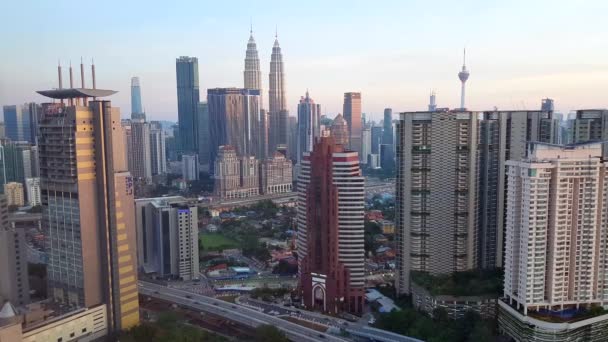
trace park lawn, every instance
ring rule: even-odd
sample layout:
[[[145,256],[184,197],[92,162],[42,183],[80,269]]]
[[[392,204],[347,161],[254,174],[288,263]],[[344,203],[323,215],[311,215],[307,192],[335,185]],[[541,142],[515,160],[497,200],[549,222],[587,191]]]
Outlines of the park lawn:
[[[199,234],[199,238],[204,249],[208,251],[217,251],[225,249],[235,248],[238,247],[238,243],[235,241],[220,234],[212,233]]]

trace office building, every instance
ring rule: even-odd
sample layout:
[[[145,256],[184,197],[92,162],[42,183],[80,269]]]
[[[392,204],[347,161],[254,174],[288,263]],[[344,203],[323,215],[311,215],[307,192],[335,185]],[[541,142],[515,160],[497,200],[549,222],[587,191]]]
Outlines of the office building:
[[[356,314],[363,313],[364,289],[364,241],[363,237],[365,181],[359,168],[359,157],[357,152],[346,152],[343,146],[335,144],[332,137],[322,137],[317,140],[312,151],[304,154],[298,182],[297,244],[300,266],[300,288],[302,292],[303,303],[306,308],[318,310],[335,314],[344,311]]]
[[[151,176],[166,174],[167,172],[167,166],[166,147],[165,134],[159,121],[151,121],[150,124],[150,149],[151,171]]]
[[[541,111],[552,112],[554,111],[554,100],[549,98],[544,98],[546,99],[542,99],[541,104]]]
[[[259,195],[260,191],[260,178],[258,161],[253,156],[239,156],[235,148],[229,145],[219,147],[217,156],[214,168],[215,172],[214,176],[215,180],[214,191],[216,196],[220,198],[245,198]]]
[[[260,95],[259,90],[236,88],[217,88],[213,89],[208,89],[208,98],[210,137],[210,164],[214,165],[219,147],[223,145],[232,145],[236,150],[237,155],[242,156],[254,156],[258,159],[263,154],[262,123],[263,119],[261,114],[259,101]]]
[[[141,120],[145,121],[146,119],[145,113],[142,106],[141,90],[139,77],[132,77],[131,80],[131,119],[136,120]]]
[[[142,119],[132,119],[130,127],[130,140],[131,138],[130,150],[131,154],[128,155],[129,160],[131,161],[129,170],[132,174],[134,178],[149,182],[151,181],[152,175],[152,167],[150,139],[150,125]]]
[[[383,134],[384,136],[383,127],[381,126],[375,126],[371,127],[371,147],[370,149],[372,154],[379,154],[380,146],[383,142]]]
[[[559,135],[559,120],[554,118],[552,112],[544,111],[487,111],[482,114],[479,123],[478,165],[478,207],[477,250],[475,263],[479,268],[488,269],[502,266],[504,238],[504,214],[507,189],[505,172],[507,160],[520,160],[526,157],[527,143],[534,142],[557,143]]]
[[[340,113],[334,119],[330,128],[330,134],[333,138],[335,143],[343,146],[348,149],[349,143],[349,137],[348,124]]]
[[[37,178],[26,178],[25,182],[26,186],[27,194],[27,200],[30,206],[34,206],[41,205],[41,195],[40,182],[40,178],[36,177]]]
[[[396,263],[397,273],[396,286],[398,293],[409,293],[410,271],[425,271],[433,275],[469,270],[475,267],[476,175],[476,160],[478,137],[477,112],[445,111],[442,112],[423,112],[401,113],[397,128],[396,223],[397,227],[396,242]]]
[[[167,160],[171,162],[174,162],[178,160],[179,148],[179,126],[174,124],[169,132],[174,134],[170,135],[165,132],[166,136],[165,137],[165,144]]]
[[[287,110],[283,59],[281,49],[279,45],[278,39],[275,35],[275,41],[272,50],[270,65],[269,80],[269,127],[268,131],[269,139],[269,144],[268,152],[273,153],[279,145],[287,145],[287,127],[289,114]]]
[[[261,177],[261,194],[270,194],[291,192],[293,184],[293,165],[291,160],[287,159],[283,153],[275,152],[273,156],[264,160],[261,164],[260,179]]]
[[[195,153],[187,154],[182,154],[182,176],[185,181],[194,181],[199,179],[199,164],[198,155]]]
[[[436,99],[436,94],[434,90],[430,92],[429,100],[428,111],[431,112],[433,112],[437,110]]]
[[[257,46],[253,36],[252,30],[250,30],[250,36],[248,41],[247,46],[246,54],[244,62],[244,69],[243,73],[244,81],[244,89],[252,89],[259,90],[262,94],[261,75],[260,62],[257,49]]]
[[[179,145],[180,153],[198,153],[199,147],[197,139],[198,135],[198,125],[197,110],[200,102],[199,85],[198,60],[196,57],[191,57],[183,56],[176,59],[177,96],[178,106]]]
[[[197,208],[196,203],[190,203],[181,196],[139,199],[135,201],[139,249],[138,250],[140,267],[143,272],[165,279],[177,279],[187,281],[199,279],[198,221]]]
[[[296,116],[288,116],[288,137],[287,154],[287,158],[291,160],[297,160],[298,133],[298,125]]]
[[[37,144],[37,138],[38,116],[39,118],[41,108],[39,104],[33,103],[27,103],[22,105],[15,105],[3,106],[4,120],[5,136],[15,142],[21,142],[25,141],[31,144]]]
[[[199,157],[199,163],[204,166],[207,171],[209,169],[210,147],[210,133],[209,112],[207,102],[200,102],[198,105],[198,137],[199,147],[198,151]]]
[[[14,142],[7,140],[0,142],[0,174],[1,186],[9,182],[18,182],[23,184],[26,178],[30,178],[39,174],[37,146],[30,146],[28,142]]]
[[[382,143],[385,144],[390,144],[390,145],[394,144],[394,132],[392,114],[392,109],[390,108],[385,108],[384,110],[383,123],[383,136]]]
[[[4,185],[4,192],[8,206],[14,206],[21,207],[25,205],[25,198],[24,193],[23,184],[16,182],[10,182],[5,184]]]
[[[358,153],[360,158],[364,158],[361,153],[362,141],[361,143],[362,135],[361,103],[361,93],[355,92],[344,93],[343,116],[348,126],[349,134],[349,149]]]
[[[507,161],[508,194],[507,198],[504,297],[500,302],[499,322],[501,330],[518,341],[544,340],[559,341],[602,341],[608,339],[608,315],[589,315],[592,319],[583,320],[585,311],[603,307],[608,296],[608,265],[605,261],[608,250],[604,241],[608,231],[606,212],[608,193],[608,166],[601,157],[602,152],[601,143],[567,145],[537,144],[531,144],[527,159]]]
[[[44,104],[41,118],[39,151],[42,204],[44,213],[43,220],[48,233],[47,248],[49,261],[47,265],[48,293],[51,300],[66,309],[93,308],[103,304],[107,309],[107,329],[109,333],[130,328],[139,323],[139,312],[136,264],[136,241],[134,211],[133,180],[127,169],[124,135],[121,124],[119,109],[111,107],[111,102],[100,98],[114,94],[112,90],[95,89],[95,77],[93,72],[93,88],[86,88],[84,80],[84,67],[81,67],[82,87],[39,91],[37,92],[58,102]]]
[[[369,125],[365,125],[362,130],[361,137],[361,153],[362,155],[361,164],[367,164],[367,160],[370,153],[371,155],[372,151],[372,133],[371,128]]]
[[[4,303],[7,301],[16,306],[22,306],[28,304],[30,300],[28,272],[28,259],[25,233],[25,229],[15,228],[11,227],[8,220],[8,204],[5,196],[0,196],[0,275],[0,302]]]
[[[309,97],[309,93],[307,90],[305,97],[301,97],[298,107],[297,128],[297,163],[300,163],[303,153],[312,151],[312,149],[315,139],[320,136],[320,128],[319,117],[321,113],[320,105],[315,103],[313,99]]]

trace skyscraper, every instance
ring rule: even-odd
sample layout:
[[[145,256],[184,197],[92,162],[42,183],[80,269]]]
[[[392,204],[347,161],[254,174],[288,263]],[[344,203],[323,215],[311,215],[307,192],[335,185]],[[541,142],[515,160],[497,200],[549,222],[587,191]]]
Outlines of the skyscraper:
[[[200,102],[198,106],[198,132],[199,152],[198,150],[199,158],[199,163],[205,166],[207,171],[209,168],[210,144],[210,134],[209,113],[208,106],[207,102]]]
[[[574,143],[579,143],[593,141],[608,141],[608,110],[604,109],[589,109],[585,110],[577,110],[572,129],[572,138]],[[608,159],[608,148],[606,142],[603,145],[603,157]]]
[[[394,134],[392,113],[392,109],[390,108],[385,108],[384,110],[383,125],[384,126],[382,143],[384,144],[388,144],[393,145],[394,143]]]
[[[362,150],[361,151],[362,143],[361,144],[362,135],[361,102],[361,93],[350,92],[344,94],[343,114],[344,118],[348,125],[349,135],[349,146],[350,150],[357,152],[360,158],[364,158],[361,154]]]
[[[461,82],[461,98],[460,107],[461,111],[466,109],[465,104],[465,84],[468,79],[470,74],[468,70],[466,68],[466,50],[464,50],[463,57],[463,64],[462,69],[458,74],[458,76]]]
[[[476,207],[476,160],[478,137],[477,118],[478,112],[424,112],[402,113],[397,128],[396,233],[396,263],[397,273],[396,286],[398,293],[409,293],[410,271],[423,271],[436,275],[468,270],[474,268]]]
[[[258,159],[263,153],[263,146],[261,136],[261,123],[263,119],[259,106],[259,91],[254,89],[230,88],[218,88],[214,89],[208,89],[207,98],[208,98],[210,137],[209,150],[210,148],[210,164],[214,165],[219,146],[226,145],[232,145],[236,150],[237,155],[242,156],[254,156]]]
[[[40,114],[40,105],[35,103],[27,103],[22,105],[13,105],[3,106],[5,131],[6,137],[16,142],[21,142],[25,141],[33,144],[37,144],[37,128],[38,118]]]
[[[227,145],[218,147],[218,155],[216,159],[214,168],[215,172],[214,176],[215,180],[214,191],[216,195],[221,198],[244,198],[259,195],[259,167],[258,162],[255,157],[245,156],[238,156],[236,150],[233,146]]]
[[[367,124],[363,127],[362,131],[361,150],[362,157],[361,158],[361,163],[363,164],[367,164],[368,157],[372,152],[372,134],[371,127]]]
[[[505,171],[506,160],[520,160],[526,157],[527,147],[528,142],[542,142],[554,144],[558,143],[559,129],[559,120],[555,119],[552,112],[540,111],[489,111],[482,113],[479,123],[478,166],[477,186],[478,196],[477,244],[475,262],[477,267],[486,269],[498,267],[502,267],[503,255],[503,233],[507,189]]]
[[[199,87],[198,60],[196,57],[191,57],[183,56],[176,59],[177,91],[179,136],[180,151],[184,153],[198,153],[199,149],[197,138],[198,136],[198,126],[197,111],[200,100]]]
[[[436,111],[437,107],[436,102],[436,95],[434,90],[430,92],[429,100],[428,111],[431,112]]]
[[[272,49],[269,78],[269,127],[268,131],[269,137],[269,147],[268,152],[271,153],[275,151],[279,145],[285,145],[288,143],[287,138],[287,129],[288,113],[286,103],[286,96],[284,78],[284,70],[283,59],[280,46],[279,47],[278,37],[275,36],[275,41]]]
[[[320,136],[319,125],[320,127],[319,118],[321,113],[320,105],[315,103],[313,99],[309,97],[309,93],[307,90],[305,97],[301,97],[298,107],[297,136],[297,163],[300,164],[303,153],[312,151],[314,140]]]
[[[166,153],[165,134],[159,121],[151,121],[150,124],[150,145],[151,167],[151,173],[153,176],[167,173],[167,160]]]
[[[554,111],[554,100],[549,98],[544,98],[546,99],[542,99],[541,106],[541,111]]]
[[[562,341],[575,340],[604,341],[608,336],[606,325],[608,314],[593,315],[593,319],[582,319],[576,316],[595,307],[601,308],[608,297],[608,265],[606,261],[608,250],[604,239],[608,234],[606,203],[608,196],[608,166],[602,159],[601,143],[595,143],[560,146],[539,143],[531,144],[527,159],[507,161],[508,192],[507,201],[504,291],[504,301],[500,300],[499,323],[502,331],[519,341],[545,340]],[[575,320],[577,325],[573,329],[569,323]],[[559,318],[559,324],[554,324],[552,318]]]
[[[136,238],[134,213],[133,180],[127,169],[124,146],[125,142],[118,108],[111,107],[110,101],[96,100],[116,93],[110,90],[83,88],[70,88],[38,91],[41,95],[62,101],[43,104],[40,131],[40,170],[44,226],[48,231],[48,293],[52,300],[62,304],[67,308],[89,308],[102,304],[106,306],[109,332],[130,328],[139,323],[139,312],[136,265]]]
[[[380,146],[382,144],[383,136],[383,127],[381,126],[375,126],[371,127],[371,145],[370,150],[371,148],[371,154],[379,154]]]
[[[284,193],[292,191],[293,181],[293,163],[280,152],[275,152],[273,156],[262,161],[260,165],[261,169],[260,171],[261,177],[261,192],[265,194]]]
[[[348,124],[340,113],[334,119],[331,126],[330,131],[335,143],[341,145],[346,148],[348,148],[350,139],[349,138]]]
[[[260,91],[260,95],[262,93],[260,61],[259,60],[257,48],[253,35],[252,30],[250,30],[250,36],[247,45],[246,56],[244,62],[244,88],[249,89],[255,89]]]
[[[344,311],[359,314],[363,312],[364,288],[364,264],[363,231],[365,186],[363,177],[359,168],[359,158],[357,153],[345,151],[342,145],[336,145],[331,137],[321,137],[316,142],[312,152],[306,152],[302,161],[301,170],[298,182],[297,245],[300,262],[300,286],[305,307],[335,314]]]
[[[131,118],[135,120],[136,119],[141,119],[145,121],[146,118],[143,109],[142,104],[141,91],[139,77],[132,77],[131,80]]]
[[[258,158],[265,158],[268,156],[269,144],[269,121],[268,114],[264,108],[263,93],[261,79],[261,71],[257,48],[251,28],[250,33],[250,37],[247,46],[245,61],[244,62],[245,66],[243,74],[244,74],[244,89],[254,89],[259,91],[260,123],[260,135],[261,152]]]
[[[131,154],[127,156],[131,161],[129,170],[135,178],[147,181],[148,183],[152,177],[151,153],[150,146],[150,127],[149,123],[145,122],[141,115],[135,115],[140,119],[132,119],[131,124],[131,132],[130,136],[131,142]]]
[[[198,155],[195,153],[186,153],[182,155],[182,176],[185,181],[193,181],[199,179],[199,164]]]

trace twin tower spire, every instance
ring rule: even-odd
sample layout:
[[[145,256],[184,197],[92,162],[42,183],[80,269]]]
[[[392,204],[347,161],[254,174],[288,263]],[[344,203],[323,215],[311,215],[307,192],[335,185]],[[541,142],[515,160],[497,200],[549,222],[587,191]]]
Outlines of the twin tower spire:
[[[269,78],[268,105],[268,145],[270,152],[274,151],[278,148],[287,144],[287,123],[288,117],[285,88],[283,59],[280,46],[278,40],[278,35],[275,31],[275,39],[271,55]],[[244,87],[250,89],[255,89],[260,90],[260,96],[263,92],[262,90],[260,62],[256,45],[251,28],[246,52],[244,74]],[[260,99],[261,107],[264,107],[263,100]]]

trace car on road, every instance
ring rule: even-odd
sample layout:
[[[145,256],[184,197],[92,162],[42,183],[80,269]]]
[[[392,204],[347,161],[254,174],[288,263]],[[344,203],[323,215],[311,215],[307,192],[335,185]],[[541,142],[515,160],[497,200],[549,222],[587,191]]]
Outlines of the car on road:
[[[218,306],[218,303],[214,302],[213,305]]]
[[[191,299],[193,297],[190,295],[185,295],[185,298]]]
[[[325,335],[321,334],[317,335],[321,338],[325,338]]]

